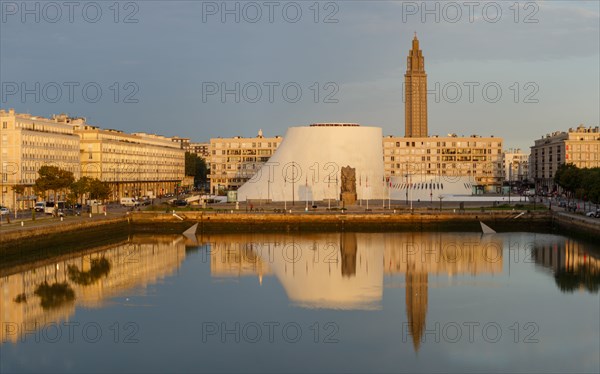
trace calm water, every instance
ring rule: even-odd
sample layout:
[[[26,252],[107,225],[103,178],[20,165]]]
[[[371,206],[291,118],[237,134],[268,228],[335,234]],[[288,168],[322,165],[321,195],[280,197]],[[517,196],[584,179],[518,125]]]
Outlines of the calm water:
[[[0,304],[2,329],[0,372],[174,372],[428,372],[505,371],[600,372],[600,264],[599,247],[573,239],[549,234],[402,233],[324,233],[293,235],[218,235],[189,238],[182,236],[133,236],[129,240],[71,255],[2,271]]]

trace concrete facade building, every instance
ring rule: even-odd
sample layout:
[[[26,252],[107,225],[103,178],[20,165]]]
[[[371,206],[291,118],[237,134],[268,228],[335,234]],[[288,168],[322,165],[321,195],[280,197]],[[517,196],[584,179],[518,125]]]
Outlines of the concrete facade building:
[[[269,160],[282,141],[281,136],[269,137],[264,137],[261,129],[255,138],[245,138],[237,136],[232,138],[214,138],[210,139],[210,155],[207,166],[210,165],[210,172],[209,176],[211,193],[215,194],[222,190],[236,190],[256,174],[263,164]]]
[[[185,152],[181,147],[179,142],[175,142],[170,138],[157,135],[142,133],[128,134],[118,130],[104,129],[85,124],[75,126],[75,132],[80,138],[82,176],[87,176],[109,183],[115,200],[125,196],[129,197],[149,195],[157,196],[169,192],[173,192],[177,184],[183,180],[185,169]]]
[[[484,137],[473,135],[469,137],[459,137],[453,134],[446,137],[401,137],[387,136],[383,139],[384,165],[386,177],[401,177],[407,175],[418,175],[444,177],[449,176],[464,176],[471,177],[475,188],[473,193],[490,192],[498,192],[502,182],[502,147],[503,139],[494,137]]]
[[[407,70],[405,76],[405,85],[404,89],[405,95],[405,137],[428,137],[427,100],[427,77],[424,66],[424,59],[422,52],[419,48],[419,42],[415,33],[412,43],[412,47],[407,58]]]
[[[529,154],[522,152],[521,149],[509,149],[503,153],[503,161],[504,169],[503,173],[505,181],[515,182],[516,181],[523,181],[528,179],[529,174],[529,170],[528,166],[529,162]]]
[[[535,145],[531,147],[531,154],[529,166],[530,170],[530,174],[536,185],[536,190],[550,192],[556,189],[554,182],[554,177],[559,165],[571,163],[580,168],[591,168],[600,167],[600,130],[598,126],[592,128],[579,125],[576,129],[569,128],[568,132],[562,132],[558,131],[547,135],[535,141]]]
[[[80,164],[79,160],[80,146],[79,138],[74,132],[74,128],[71,119],[64,115],[60,115],[47,118],[17,113],[12,109],[6,111],[0,109],[0,136],[1,196],[0,205],[8,207],[12,210],[32,207],[36,198],[32,187],[38,177],[38,169],[45,165],[56,166],[73,173],[76,180],[80,177]],[[15,186],[26,186],[22,194],[15,193]]]
[[[184,177],[184,150],[180,148],[182,143],[166,137],[142,133],[127,134],[121,131],[103,129],[87,124],[85,118],[73,118],[63,114],[49,118],[16,113],[12,108],[8,111],[0,110],[0,166],[2,166],[1,185],[1,204],[13,210],[31,208],[37,199],[33,190],[40,166],[51,165],[72,172],[75,180],[85,176],[98,179],[110,184],[112,192],[111,200],[116,200],[124,196],[139,196],[151,193],[155,195],[173,191],[177,183],[181,182]],[[15,194],[15,186],[24,186],[23,194]],[[56,200],[64,200],[66,197],[62,191]],[[54,200],[52,193],[48,199]]]
[[[189,144],[188,151],[197,155],[197,156],[203,158],[207,162],[210,157],[210,142],[193,142]]]
[[[390,189],[401,186],[405,194],[414,187],[414,183],[437,187],[443,179],[447,182],[445,186],[449,186],[448,176],[463,177],[460,184],[472,189],[471,193],[499,192],[502,184],[503,171],[502,160],[502,138],[477,136],[459,137],[452,133],[446,137],[428,136],[427,103],[427,77],[424,66],[424,58],[415,33],[407,60],[407,70],[405,76],[405,137],[389,136],[383,137],[383,153],[385,176],[391,183]],[[414,175],[413,182],[406,180],[402,183],[402,178],[407,178]],[[463,191],[462,187],[450,188],[449,191]],[[434,193],[431,187],[430,196]]]

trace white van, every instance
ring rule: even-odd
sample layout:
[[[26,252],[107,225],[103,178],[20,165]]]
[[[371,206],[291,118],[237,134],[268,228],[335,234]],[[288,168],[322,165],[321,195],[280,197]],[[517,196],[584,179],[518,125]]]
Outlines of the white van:
[[[66,206],[66,204],[64,201],[60,201],[56,203],[54,202],[46,202],[45,206],[44,211],[47,214],[54,214],[55,212],[55,206],[56,208],[56,213],[58,214],[63,213],[64,210]]]
[[[135,198],[128,197],[124,197],[120,199],[120,202],[121,206],[126,207],[135,207],[139,206],[139,202],[134,199]]]
[[[40,202],[38,202],[35,204],[35,208],[34,208],[36,212],[45,212],[46,202],[44,201]]]

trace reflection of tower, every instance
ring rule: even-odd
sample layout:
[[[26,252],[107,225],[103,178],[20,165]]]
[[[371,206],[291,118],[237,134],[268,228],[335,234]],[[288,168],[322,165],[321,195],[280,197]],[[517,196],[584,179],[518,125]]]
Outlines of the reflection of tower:
[[[405,137],[428,137],[427,114],[427,77],[424,66],[424,59],[422,52],[419,48],[419,42],[415,32],[415,36],[412,42],[412,47],[407,58],[407,70],[405,76]]]
[[[341,271],[343,276],[350,277],[355,276],[356,272],[356,264],[357,244],[356,233],[351,233],[346,232],[341,234],[340,243],[340,247],[342,262],[342,267]]]
[[[406,308],[410,332],[413,340],[413,344],[415,351],[419,350],[421,340],[425,327],[428,298],[428,277],[427,273],[416,272],[409,270],[406,274]]]

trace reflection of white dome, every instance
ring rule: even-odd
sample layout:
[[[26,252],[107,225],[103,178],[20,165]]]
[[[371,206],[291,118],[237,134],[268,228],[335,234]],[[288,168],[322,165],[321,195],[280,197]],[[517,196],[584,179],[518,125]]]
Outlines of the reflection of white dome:
[[[356,169],[356,187],[358,198],[382,199],[383,195],[383,156],[381,127],[362,127],[355,124],[319,124],[306,127],[292,127],[288,129],[281,144],[273,155],[250,180],[238,189],[238,200],[243,201],[250,199],[264,199],[276,201],[304,200],[315,201],[339,198],[341,182],[341,168],[347,165]]]
[[[352,268],[353,274],[343,274],[340,234],[315,234],[308,238],[287,238],[279,243],[282,249],[273,252],[269,255],[265,250],[258,254],[263,262],[268,262],[270,268],[284,288],[289,298],[295,305],[308,308],[323,308],[357,310],[367,310],[380,309],[380,304],[383,292],[383,246],[370,243],[371,239],[365,235],[355,235],[355,264]]]

